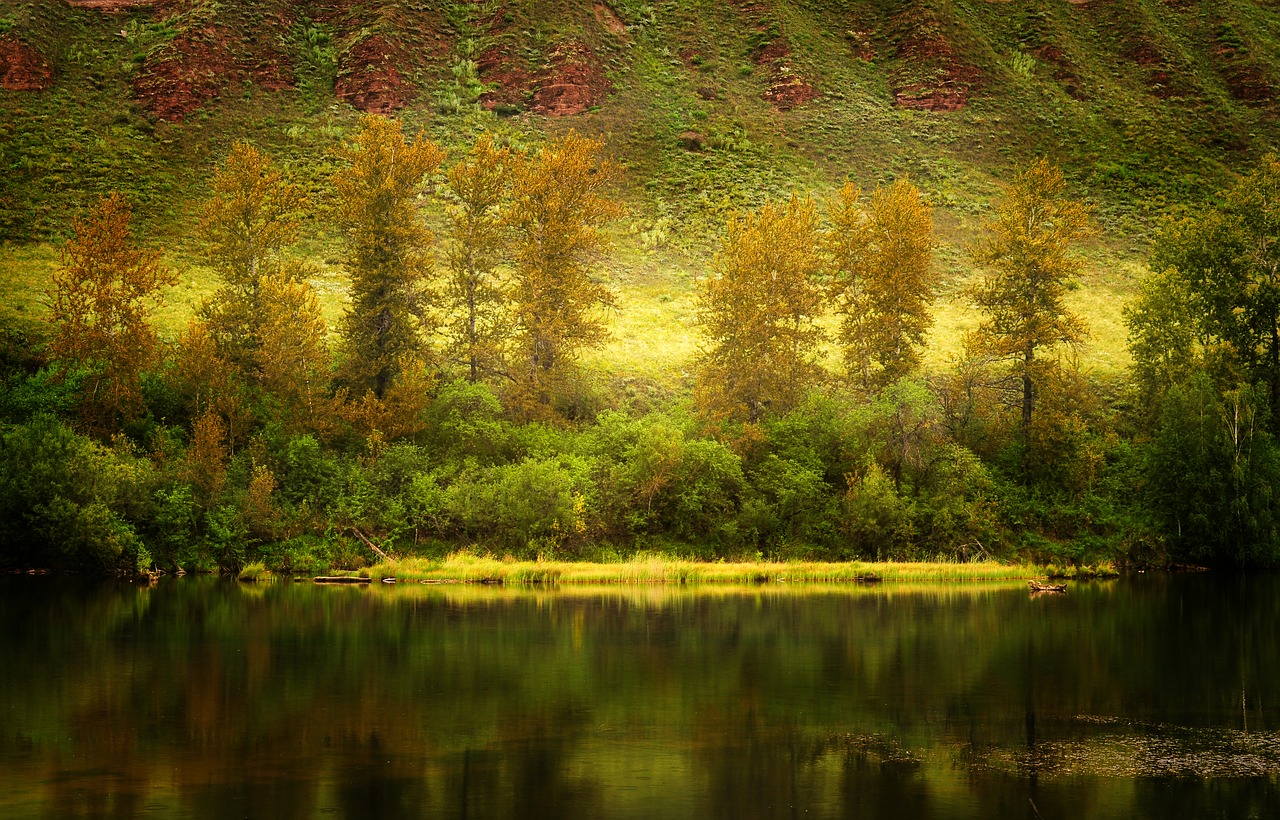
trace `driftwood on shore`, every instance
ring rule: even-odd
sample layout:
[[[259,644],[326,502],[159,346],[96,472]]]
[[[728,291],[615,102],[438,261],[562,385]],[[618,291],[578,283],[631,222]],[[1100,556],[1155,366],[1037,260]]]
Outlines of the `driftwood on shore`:
[[[345,584],[370,583],[372,579],[367,577],[351,576],[315,576],[312,581],[321,584]]]
[[[1068,590],[1066,583],[1056,584],[1038,581],[1033,579],[1028,581],[1029,587],[1032,592],[1051,592],[1064,593]]]
[[[375,544],[356,527],[348,528],[379,557],[384,561],[390,561],[388,554],[381,549]]]

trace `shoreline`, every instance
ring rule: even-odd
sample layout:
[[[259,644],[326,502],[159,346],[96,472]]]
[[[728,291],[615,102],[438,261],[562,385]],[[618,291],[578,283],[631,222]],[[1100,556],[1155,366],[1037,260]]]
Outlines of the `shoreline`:
[[[588,585],[757,584],[855,583],[1014,581],[1051,578],[1081,579],[1119,576],[1118,571],[1109,563],[1079,567],[1001,563],[989,561],[967,563],[951,562],[804,562],[708,562],[648,557],[613,563],[554,561],[505,560],[491,557],[455,554],[442,559],[408,558],[384,561],[362,569],[330,574],[386,582],[421,582],[433,584]],[[244,581],[266,575],[249,566],[240,576]]]

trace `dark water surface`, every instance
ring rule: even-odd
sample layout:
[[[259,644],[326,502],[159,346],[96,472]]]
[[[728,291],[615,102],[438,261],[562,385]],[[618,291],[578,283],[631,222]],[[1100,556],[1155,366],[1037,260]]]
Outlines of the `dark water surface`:
[[[281,583],[252,586],[209,578],[165,579],[151,589],[132,584],[0,576],[0,817],[370,818],[652,818],[656,817],[1077,818],[1279,817],[1280,806],[1280,578],[1148,577],[1073,587],[1069,595],[1033,598],[1016,585],[840,588],[787,587],[530,591],[409,585],[357,589]]]

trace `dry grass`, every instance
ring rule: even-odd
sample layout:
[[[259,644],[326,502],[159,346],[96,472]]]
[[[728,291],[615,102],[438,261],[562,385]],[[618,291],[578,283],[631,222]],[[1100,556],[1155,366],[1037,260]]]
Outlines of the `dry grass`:
[[[359,571],[360,575],[376,579],[391,578],[406,582],[577,585],[803,584],[980,582],[1015,581],[1048,577],[1050,568],[989,562],[962,563],[944,562],[879,563],[865,562],[743,562],[739,563],[699,562],[646,555],[615,563],[504,560],[493,557],[456,553],[443,559],[409,558],[381,563]],[[1109,566],[1094,568],[1100,574],[1115,574]]]

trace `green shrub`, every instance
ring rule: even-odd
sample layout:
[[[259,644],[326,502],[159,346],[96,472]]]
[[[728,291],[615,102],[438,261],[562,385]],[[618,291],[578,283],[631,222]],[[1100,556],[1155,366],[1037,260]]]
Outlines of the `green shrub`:
[[[5,428],[0,443],[0,564],[97,571],[134,571],[141,546],[133,522],[146,511],[138,503],[150,478],[150,466],[144,461],[112,451],[76,433],[51,415],[36,415],[29,423]]]
[[[586,464],[576,458],[556,459],[526,460],[516,464],[474,470],[462,476],[449,488],[447,499],[449,515],[466,534],[481,540],[492,540],[503,547],[517,551],[537,550],[538,546],[556,548],[570,543],[586,531]]]
[[[873,463],[867,467],[861,476],[851,477],[848,489],[841,503],[842,530],[847,539],[846,553],[841,558],[869,558],[875,560],[885,560],[902,557],[911,551],[913,530],[908,506],[899,495],[892,481],[880,466]]]
[[[744,531],[754,531],[756,543],[765,547],[791,543],[818,545],[830,544],[835,542],[838,513],[835,494],[826,482],[820,469],[770,453],[750,475],[750,484],[756,495],[749,520],[744,520]]]

